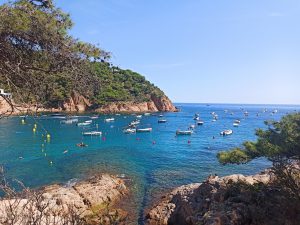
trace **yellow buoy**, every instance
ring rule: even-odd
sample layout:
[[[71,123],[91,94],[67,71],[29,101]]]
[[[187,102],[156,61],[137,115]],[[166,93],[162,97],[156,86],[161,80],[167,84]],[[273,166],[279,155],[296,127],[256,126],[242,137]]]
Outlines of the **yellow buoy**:
[[[37,128],[37,124],[34,124],[34,128]]]
[[[33,132],[36,132],[36,128],[33,128]]]
[[[25,124],[25,120],[23,118],[21,121],[22,124]]]
[[[51,138],[50,134],[47,134],[46,138],[47,136],[47,139],[49,139]]]

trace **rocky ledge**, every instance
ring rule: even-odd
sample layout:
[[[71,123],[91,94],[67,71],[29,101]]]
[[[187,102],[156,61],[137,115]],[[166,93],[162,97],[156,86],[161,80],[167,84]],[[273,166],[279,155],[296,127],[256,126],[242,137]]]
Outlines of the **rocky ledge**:
[[[228,197],[228,184],[239,181],[252,185],[256,183],[268,183],[272,178],[271,174],[267,171],[260,174],[252,176],[233,175],[220,178],[217,176],[210,176],[207,180],[202,183],[197,183],[184,186],[177,188],[167,195],[162,197],[160,203],[150,210],[146,216],[146,224],[151,225],[176,225],[194,225],[198,224],[205,225],[226,225],[232,224],[236,225],[245,224],[251,224],[251,206],[246,204],[242,199],[246,197],[244,196]]]
[[[15,219],[14,224],[24,224],[33,218],[37,219],[42,215],[41,224],[64,224],[66,218],[63,216],[65,212],[69,217],[73,215],[74,217],[68,219],[68,221],[75,219],[77,217],[93,219],[93,215],[101,213],[101,210],[105,211],[109,208],[120,215],[125,215],[127,212],[117,208],[118,203],[127,193],[127,189],[123,180],[109,175],[105,174],[95,176],[87,180],[69,186],[53,185],[45,187],[35,193],[26,193],[20,197],[18,197],[0,200],[0,224],[10,224],[12,214],[10,208],[14,208],[13,212]],[[43,213],[41,213],[41,209],[43,209]],[[105,214],[103,218],[105,219]]]

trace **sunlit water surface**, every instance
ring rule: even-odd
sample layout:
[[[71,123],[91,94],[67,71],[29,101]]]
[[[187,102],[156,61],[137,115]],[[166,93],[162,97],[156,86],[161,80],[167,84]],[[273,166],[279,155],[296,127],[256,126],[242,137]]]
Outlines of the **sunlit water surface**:
[[[115,122],[105,123],[104,119],[111,116],[101,116],[93,122],[92,129],[98,124],[99,130],[103,132],[102,137],[83,137],[82,132],[88,130],[74,125],[62,125],[60,119],[49,117],[27,118],[25,126],[21,124],[21,118],[17,117],[0,120],[0,164],[4,165],[8,178],[15,178],[22,181],[29,187],[38,187],[54,183],[65,183],[75,178],[81,179],[94,172],[108,172],[114,174],[124,174],[131,179],[131,188],[134,198],[132,205],[134,213],[141,218],[144,210],[158,194],[177,186],[194,182],[200,182],[210,174],[226,175],[234,173],[253,174],[266,168],[271,165],[266,159],[258,159],[246,165],[231,165],[223,166],[219,164],[215,155],[220,151],[240,146],[246,140],[256,140],[254,133],[257,128],[266,128],[263,121],[272,119],[279,120],[283,115],[300,110],[300,106],[251,105],[197,104],[177,104],[181,111],[177,113],[164,113],[167,123],[159,124],[157,115],[143,116],[141,120],[142,127],[153,127],[152,133],[124,134],[121,130],[136,117],[132,115],[113,115]],[[204,122],[204,126],[196,126],[193,136],[175,136],[176,129],[185,129],[194,123],[193,117],[195,113],[200,113],[201,118]],[[233,135],[223,137],[218,134],[225,129],[233,129]],[[211,112],[218,114],[219,118],[216,122],[212,122]],[[241,119],[240,127],[233,127],[234,119]],[[75,145],[82,141],[87,144],[87,148],[80,148]],[[51,136],[50,142],[44,139],[45,129]],[[90,118],[86,116],[80,116],[78,121],[84,121]],[[37,131],[33,133],[32,128],[37,122]],[[245,111],[249,113],[248,117],[243,116]],[[274,114],[270,113],[275,109],[279,111]]]

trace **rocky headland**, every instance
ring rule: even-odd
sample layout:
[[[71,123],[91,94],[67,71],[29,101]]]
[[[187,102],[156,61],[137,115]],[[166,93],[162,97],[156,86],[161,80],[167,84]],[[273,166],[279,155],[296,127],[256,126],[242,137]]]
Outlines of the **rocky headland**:
[[[106,114],[115,113],[133,113],[156,112],[176,112],[177,108],[173,104],[170,99],[166,96],[159,97],[151,96],[150,100],[146,102],[135,102],[131,101],[123,102],[115,102],[107,103],[103,105],[99,106],[93,103],[88,99],[78,93],[74,92],[69,99],[64,102],[58,107],[53,108],[37,107],[34,105],[14,104],[15,106],[12,113],[12,108],[0,95],[0,114],[25,114],[31,112],[58,112],[75,113],[94,112]]]

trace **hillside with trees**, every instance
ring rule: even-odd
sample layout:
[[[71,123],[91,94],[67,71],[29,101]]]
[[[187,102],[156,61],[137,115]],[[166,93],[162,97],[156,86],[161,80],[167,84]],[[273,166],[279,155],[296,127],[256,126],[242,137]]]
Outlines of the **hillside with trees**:
[[[161,90],[149,82],[141,75],[129,70],[124,70],[114,66],[109,62],[111,53],[97,47],[89,43],[85,43],[71,36],[69,32],[73,26],[70,16],[55,6],[51,0],[16,0],[0,6],[0,87],[13,94],[13,100],[5,98],[6,102],[10,105],[11,111],[15,111],[17,107],[35,106],[37,108],[62,108],[63,104],[71,99],[73,92],[88,100],[88,109],[94,109],[112,102],[130,102],[135,103],[146,102],[163,97],[171,105],[170,101]]]

